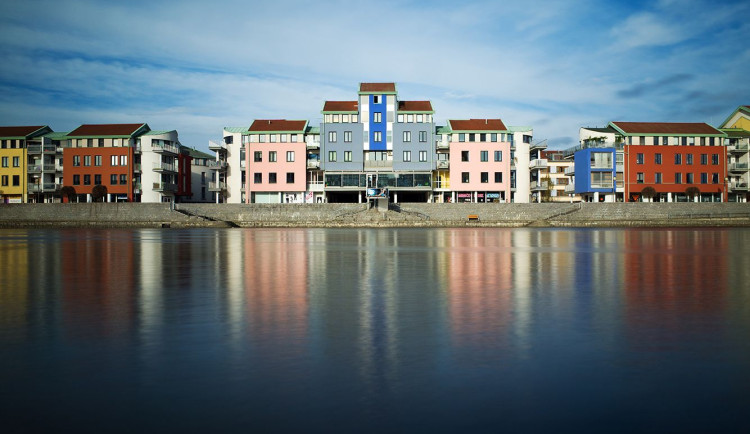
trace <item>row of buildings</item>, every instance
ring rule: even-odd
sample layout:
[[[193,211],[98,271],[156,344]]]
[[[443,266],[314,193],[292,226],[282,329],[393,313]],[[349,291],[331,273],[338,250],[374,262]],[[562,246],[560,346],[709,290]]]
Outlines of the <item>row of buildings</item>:
[[[75,201],[91,201],[96,186],[104,186],[102,200],[109,202],[125,201],[133,202],[210,201],[214,199],[209,189],[210,166],[215,163],[215,156],[180,145],[177,130],[157,131],[144,124],[82,125],[70,132],[55,132],[48,126],[24,126],[0,127],[0,203],[11,203]]]
[[[449,202],[634,201],[747,201],[749,173],[750,106],[741,106],[717,128],[702,123],[611,122],[603,128],[580,128],[580,144],[567,150],[547,151],[545,141],[534,141],[532,127],[507,125],[500,119],[450,119],[443,125],[436,124],[431,101],[399,100],[395,83],[361,83],[355,100],[323,102],[320,124],[312,125],[308,120],[260,119],[245,127],[225,127],[221,139],[208,144],[213,156],[180,145],[176,131],[154,131],[144,124],[84,125],[70,132],[58,133],[47,127],[1,127],[0,201],[11,202],[64,200],[61,187],[73,187],[78,201],[90,201],[96,185],[107,186],[106,201],[268,203],[365,202],[371,194],[385,191],[393,202]]]

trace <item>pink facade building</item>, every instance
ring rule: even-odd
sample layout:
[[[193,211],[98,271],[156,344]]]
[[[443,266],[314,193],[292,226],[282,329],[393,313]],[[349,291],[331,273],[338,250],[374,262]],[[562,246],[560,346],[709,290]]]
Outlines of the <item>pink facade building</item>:
[[[451,200],[455,202],[511,202],[511,145],[512,135],[500,119],[471,119],[469,120],[449,120],[450,138],[450,175],[452,195]]]
[[[308,121],[300,120],[255,120],[244,137],[246,177],[245,182],[245,203],[294,203],[303,202],[306,189],[307,154],[305,136]]]

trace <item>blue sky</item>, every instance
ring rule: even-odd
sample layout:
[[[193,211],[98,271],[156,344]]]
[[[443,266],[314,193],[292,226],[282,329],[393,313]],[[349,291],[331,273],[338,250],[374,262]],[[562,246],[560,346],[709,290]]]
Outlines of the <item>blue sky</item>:
[[[531,125],[537,140],[548,139],[551,148],[562,148],[576,144],[580,126],[603,126],[614,120],[629,121],[722,122],[738,105],[750,104],[750,86],[746,75],[750,65],[750,1],[665,0],[656,2],[575,0],[561,1],[287,1],[259,2],[237,1],[33,1],[6,0],[0,4],[0,113],[2,125],[48,124],[56,131],[68,131],[83,123],[147,123],[154,129],[178,129],[182,144],[206,150],[208,140],[221,138],[223,126],[248,126],[256,118],[307,119],[317,125],[324,100],[355,100],[358,82],[396,81],[401,100],[431,99],[440,125],[448,119],[499,117],[508,125]]]

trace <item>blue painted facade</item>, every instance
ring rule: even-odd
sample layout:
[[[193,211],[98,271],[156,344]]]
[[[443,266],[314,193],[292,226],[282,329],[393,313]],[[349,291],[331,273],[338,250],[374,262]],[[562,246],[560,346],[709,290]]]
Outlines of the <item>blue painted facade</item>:
[[[582,194],[597,192],[602,193],[615,193],[614,182],[612,188],[592,188],[591,176],[592,172],[611,172],[613,181],[615,179],[616,165],[616,150],[613,148],[589,148],[576,151],[574,155],[575,179],[575,194]],[[611,154],[612,168],[592,168],[591,159],[593,153],[607,153]]]
[[[386,126],[387,116],[387,100],[386,95],[379,95],[380,103],[374,103],[374,94],[368,95],[369,109],[369,146],[367,150],[374,151],[387,151],[387,130]],[[375,132],[381,132],[381,141],[377,142],[374,140]],[[375,122],[375,113],[380,112],[380,122]]]

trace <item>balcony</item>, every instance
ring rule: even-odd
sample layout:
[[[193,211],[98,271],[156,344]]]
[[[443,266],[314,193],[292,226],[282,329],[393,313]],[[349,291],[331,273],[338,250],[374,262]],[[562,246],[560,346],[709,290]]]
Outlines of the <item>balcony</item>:
[[[55,166],[55,172],[63,172],[63,165],[56,163]]]
[[[55,145],[49,144],[42,145],[40,144],[34,144],[32,145],[28,145],[27,149],[27,153],[31,154],[50,153],[54,154],[58,151]]]
[[[433,188],[439,190],[446,190],[450,189],[450,185],[449,181],[441,180],[436,180],[438,181],[433,181]]]
[[[365,170],[392,170],[393,166],[393,160],[366,160],[364,163]]]
[[[436,143],[436,149],[441,150],[445,150],[449,149],[449,143],[447,142],[440,141]]]
[[[318,160],[307,160],[307,168],[310,169],[319,169],[320,167],[320,161]]]
[[[209,185],[209,191],[222,191],[226,189],[226,186],[225,182],[210,182]]]
[[[213,141],[209,141],[209,148],[210,150],[215,152],[220,151],[225,151],[228,149],[227,148],[226,144],[222,142],[218,143],[217,143]]]
[[[535,144],[530,144],[530,151],[539,150],[543,150],[547,149],[547,144],[546,140],[544,140]]]
[[[612,182],[592,182],[591,184],[591,188],[594,189],[613,189],[614,187],[614,183]]]
[[[546,169],[548,166],[548,160],[546,159],[542,159],[538,158],[530,161],[529,165],[529,169],[532,170],[539,170]]]
[[[142,169],[141,168],[141,164],[139,163],[137,163],[133,165],[134,172],[136,173],[140,173]]]
[[[749,147],[748,143],[738,143],[727,146],[727,150],[732,153],[736,153],[741,154],[747,153],[749,149]]]
[[[309,150],[315,150],[320,148],[320,146],[319,142],[311,141],[310,141],[306,143],[306,149]]]
[[[747,191],[749,190],[747,182],[730,182],[729,185],[729,189],[735,191]]]
[[[438,160],[437,163],[437,169],[448,169],[450,165],[449,162],[449,160]]]
[[[159,192],[176,192],[177,190],[177,184],[171,183],[163,183],[155,182],[157,183],[153,183],[153,190]]]
[[[177,146],[169,144],[158,144],[152,143],[152,151],[156,153],[163,154],[171,154],[175,155],[179,154],[179,149]]]
[[[575,175],[575,168],[574,166],[570,166],[565,168],[564,175],[568,176],[572,176]]]
[[[153,171],[160,172],[168,171],[173,172],[177,172],[176,167],[174,164],[155,162],[157,163],[153,163],[153,168],[152,166]]]
[[[54,192],[60,189],[61,185],[53,182],[51,183],[45,183],[41,184],[31,183],[28,184],[28,192],[31,193]]]
[[[549,183],[546,181],[532,181],[531,184],[531,191],[545,191],[549,189]]]
[[[227,168],[227,162],[222,160],[209,160],[207,163],[207,167],[211,170],[223,170]]]
[[[575,185],[573,184],[569,184],[567,185],[566,185],[564,190],[566,194],[575,194]]]
[[[729,166],[729,171],[732,172],[744,172],[748,171],[748,163],[730,163]]]
[[[141,194],[142,192],[142,187],[140,183],[136,183],[134,186],[134,194]]]

